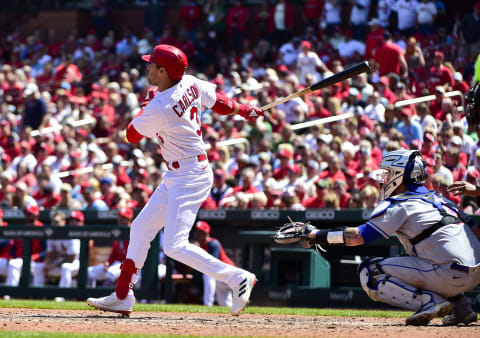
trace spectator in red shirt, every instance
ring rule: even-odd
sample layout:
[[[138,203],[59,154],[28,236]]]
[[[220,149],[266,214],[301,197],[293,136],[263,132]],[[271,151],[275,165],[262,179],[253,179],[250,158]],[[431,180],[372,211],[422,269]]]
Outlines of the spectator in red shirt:
[[[95,287],[97,280],[103,280],[103,287],[112,287],[120,275],[120,268],[121,264],[126,258],[129,242],[128,240],[114,240],[112,243],[112,250],[107,260],[102,264],[91,266],[88,269],[88,279],[91,287]],[[118,210],[117,223],[119,227],[130,227],[133,217],[133,210],[128,208],[122,208]]]
[[[189,40],[196,41],[196,33],[199,29],[199,25],[201,22],[201,10],[198,4],[194,1],[189,1],[180,7],[180,15],[179,19],[184,28],[188,31]]]
[[[379,18],[372,18],[369,22],[370,30],[366,38],[366,48],[365,57],[368,59],[372,58],[377,48],[382,45],[383,41],[383,34],[385,30],[380,24]]]
[[[280,166],[274,170],[273,177],[277,180],[281,180],[285,178],[287,176],[290,163],[290,162],[292,155],[290,151],[286,149],[282,149],[278,151],[277,156],[280,160]]]
[[[388,100],[388,103],[394,103],[397,99],[394,92],[390,89],[390,81],[388,77],[386,76],[382,76],[378,79],[380,80],[377,82],[377,90],[381,96]]]
[[[340,180],[338,180],[334,182],[333,187],[334,191],[338,198],[339,203],[339,207],[342,209],[348,207],[348,203],[351,196],[351,195],[347,190],[347,186],[346,181]]]
[[[313,104],[313,108],[311,112],[309,114],[309,119],[316,119],[323,118],[327,117],[331,115],[330,111],[327,110],[324,105],[324,99],[320,96],[313,96],[312,98],[311,96],[311,101]]]
[[[258,189],[253,185],[253,181],[255,177],[255,173],[253,169],[248,167],[244,169],[243,169],[241,173],[241,184],[233,188],[232,192],[229,196],[235,195],[238,192],[242,192],[246,194],[252,194],[258,192]]]
[[[266,196],[267,197],[267,201],[265,205],[265,208],[271,208],[278,207],[281,203],[281,191],[275,188],[277,183],[274,178],[268,178],[264,184],[264,188],[263,192]]]
[[[54,81],[53,64],[52,62],[46,62],[43,67],[43,72],[39,75],[36,77],[36,81],[41,91],[45,90],[49,91],[53,89],[54,85]]]
[[[228,10],[226,17],[227,29],[228,34],[232,40],[232,47],[241,47],[247,29],[248,19],[248,10],[243,4],[241,0],[236,0],[234,6]]]
[[[464,165],[460,163],[460,151],[459,147],[449,147],[446,152],[445,155],[445,166],[452,172],[453,178],[453,182],[459,181],[463,180],[463,179],[465,175],[466,169]]]
[[[113,204],[114,200],[114,195],[112,189],[113,182],[111,178],[109,177],[103,177],[100,181],[100,186],[101,198],[109,208],[111,208]]]
[[[458,90],[462,92],[464,94],[468,91],[469,87],[469,86],[463,79],[463,75],[459,72],[455,72],[453,75],[454,83],[453,90]]]
[[[113,171],[113,176],[114,174],[117,179],[117,183],[116,181],[117,186],[125,186],[125,185],[130,183],[131,179],[130,178],[126,172],[126,167],[122,164],[123,160],[123,159],[121,155],[116,155],[112,157]]]
[[[383,44],[377,48],[373,56],[373,59],[377,64],[380,76],[385,75],[390,73],[394,73],[400,75],[408,73],[408,67],[404,55],[403,51],[400,46],[399,46],[392,41],[391,33],[385,31],[383,34]]]
[[[429,87],[431,95],[435,92],[437,86],[441,86],[444,87],[445,91],[449,90],[454,87],[454,82],[452,74],[449,68],[444,65],[444,56],[442,52],[436,51],[434,54],[433,65],[430,69],[430,73],[428,77],[429,81]]]
[[[435,100],[431,101],[429,107],[430,112],[433,117],[438,120],[443,120],[445,114],[442,110],[442,104],[445,97],[445,88],[441,86],[437,86],[434,93],[436,97]]]
[[[371,146],[370,142],[366,141],[361,141],[360,146],[360,147],[357,153],[358,157],[358,166],[359,170],[367,168],[374,170],[378,169],[378,166],[371,156]]]
[[[4,212],[1,208],[0,210],[0,226],[6,226],[9,224],[5,221],[4,220]],[[3,257],[4,258],[2,254],[0,254],[0,257]]]
[[[53,184],[49,182],[50,178],[42,174],[37,176],[37,180],[38,190],[34,193],[32,197],[36,200],[38,205],[46,209],[50,209],[53,208],[59,204],[61,200],[60,194],[55,193]]]
[[[55,75],[54,79],[56,84],[56,86],[60,87],[62,82],[66,82],[72,84],[79,83],[82,79],[82,74],[79,69],[76,65],[72,63],[72,56],[69,54],[67,54],[63,63],[62,63],[55,68]]]
[[[433,159],[435,152],[436,148],[434,146],[436,142],[435,141],[435,136],[432,130],[426,129],[428,130],[424,130],[423,137],[423,143],[420,151],[422,155],[422,157],[426,158],[430,158]]]
[[[270,31],[274,32],[275,41],[281,45],[290,39],[294,22],[294,14],[293,7],[285,0],[278,0],[275,5],[270,8]]]
[[[329,188],[328,190],[329,185],[327,181],[323,179],[318,179],[315,183],[315,195],[314,197],[306,198],[302,203],[303,206],[308,209],[309,208],[320,208],[324,207],[324,199],[325,195],[329,192]]]
[[[335,181],[340,180],[346,181],[345,175],[344,174],[341,170],[341,162],[338,156],[334,155],[330,160],[328,164],[328,169],[323,171],[319,175],[319,179],[323,179],[330,178],[335,182]]]
[[[314,27],[314,28],[318,27],[318,22],[322,15],[323,5],[324,7],[324,1],[322,0],[306,0],[304,6],[304,14],[306,21],[306,25],[309,26]]]

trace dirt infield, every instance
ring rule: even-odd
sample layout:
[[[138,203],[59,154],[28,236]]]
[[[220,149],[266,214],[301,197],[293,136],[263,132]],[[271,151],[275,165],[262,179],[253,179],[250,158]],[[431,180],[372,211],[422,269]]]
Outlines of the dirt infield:
[[[244,314],[238,317],[222,314],[192,313],[133,312],[129,318],[98,311],[48,310],[38,309],[12,309],[2,308],[0,312],[0,330],[17,331],[73,332],[86,333],[116,333],[161,334],[210,336],[234,336],[295,337],[406,337],[410,338],[441,337],[480,337],[480,323],[466,327],[442,327],[439,320],[434,320],[428,327],[405,327],[404,319],[390,318],[350,317],[256,315]]]

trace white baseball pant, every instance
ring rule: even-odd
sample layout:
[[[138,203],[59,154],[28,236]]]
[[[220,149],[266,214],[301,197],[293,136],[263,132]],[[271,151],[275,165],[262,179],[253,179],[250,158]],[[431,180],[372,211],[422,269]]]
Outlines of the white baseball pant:
[[[13,258],[15,259],[10,259],[8,262],[7,275],[6,285],[9,286],[18,286],[19,284],[20,279],[23,265],[23,259],[21,258]],[[34,264],[34,262],[31,263]]]
[[[120,269],[121,263],[120,261],[115,261],[105,269],[104,264],[100,264],[88,267],[88,279],[93,282],[99,280],[107,280],[111,282],[115,282],[120,275],[121,271]]]
[[[63,263],[58,267],[49,271],[49,276],[60,277],[59,287],[73,287],[73,276],[78,274],[80,264],[79,260],[74,260],[73,262]],[[36,262],[33,266],[33,286],[45,286],[45,274],[43,270],[45,264],[42,262]]]
[[[217,281],[213,278],[203,273],[203,301],[204,305],[209,306],[213,306],[215,298],[216,298],[218,305],[223,306],[232,307],[232,290],[227,284]]]
[[[127,258],[133,260],[137,268],[142,268],[151,242],[159,231],[164,227],[164,251],[166,255],[199,271],[227,284],[232,288],[241,282],[246,271],[224,263],[209,254],[205,250],[187,241],[201,203],[207,198],[213,183],[212,171],[208,161],[198,161],[196,156],[178,161],[180,165],[178,169],[169,170],[165,175],[162,184],[157,187],[146,205],[132,223]],[[174,167],[169,163],[170,168]]]

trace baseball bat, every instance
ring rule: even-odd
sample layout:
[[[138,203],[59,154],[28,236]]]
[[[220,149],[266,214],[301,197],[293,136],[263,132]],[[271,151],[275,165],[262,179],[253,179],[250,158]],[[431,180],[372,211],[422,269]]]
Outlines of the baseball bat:
[[[322,80],[308,87],[294,93],[286,97],[281,98],[275,101],[260,108],[263,112],[264,111],[268,110],[280,104],[309,93],[316,90],[330,86],[336,83],[353,77],[359,74],[370,71],[371,68],[368,61],[364,61],[359,63],[340,72]]]

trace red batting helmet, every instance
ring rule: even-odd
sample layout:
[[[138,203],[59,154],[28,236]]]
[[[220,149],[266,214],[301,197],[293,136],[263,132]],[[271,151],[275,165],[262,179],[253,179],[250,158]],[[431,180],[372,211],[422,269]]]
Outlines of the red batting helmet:
[[[154,63],[158,65],[166,68],[171,78],[176,81],[180,81],[188,66],[188,61],[186,56],[183,51],[174,46],[163,44],[161,44],[156,46],[151,55],[143,55],[142,59],[148,62]]]

